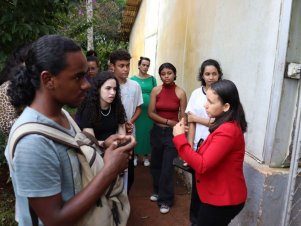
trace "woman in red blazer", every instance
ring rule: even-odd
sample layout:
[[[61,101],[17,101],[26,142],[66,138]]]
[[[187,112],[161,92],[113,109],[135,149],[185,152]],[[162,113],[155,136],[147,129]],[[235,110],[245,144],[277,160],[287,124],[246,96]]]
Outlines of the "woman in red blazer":
[[[174,137],[173,141],[178,151],[180,157],[190,165],[195,171],[196,186],[200,202],[200,206],[198,214],[198,226],[226,226],[242,209],[247,197],[247,190],[243,172],[243,165],[245,149],[245,143],[243,133],[246,132],[247,124],[243,108],[240,102],[238,91],[234,83],[228,80],[221,80],[211,85],[207,92],[207,101],[205,105],[206,112],[210,118],[215,118],[214,122],[209,128],[210,134],[200,147],[197,152],[193,151],[186,138],[185,133],[186,128],[183,119],[174,127],[173,132]]]

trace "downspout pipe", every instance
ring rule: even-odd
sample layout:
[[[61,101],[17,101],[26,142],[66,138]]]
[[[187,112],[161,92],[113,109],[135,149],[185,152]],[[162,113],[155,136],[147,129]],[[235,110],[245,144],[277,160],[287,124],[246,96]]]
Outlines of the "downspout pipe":
[[[300,133],[301,125],[301,86],[300,81],[299,79],[298,90],[298,99],[296,125],[296,136],[294,137],[292,153],[291,158],[289,174],[287,186],[285,204],[284,202],[283,217],[282,226],[285,226],[290,225],[289,222],[291,217],[292,205],[292,204],[294,197],[296,180],[298,175],[298,165],[300,156],[301,144],[301,131]]]
[[[279,113],[281,98],[281,92],[283,84],[285,70],[287,49],[288,49],[289,35],[290,24],[291,20],[292,6],[293,0],[282,0],[280,8],[280,18],[279,25],[275,58],[274,64],[273,77],[273,81],[270,102],[269,113],[266,134],[263,149],[263,161],[268,165],[270,165],[272,157],[274,142],[275,142],[276,130]]]

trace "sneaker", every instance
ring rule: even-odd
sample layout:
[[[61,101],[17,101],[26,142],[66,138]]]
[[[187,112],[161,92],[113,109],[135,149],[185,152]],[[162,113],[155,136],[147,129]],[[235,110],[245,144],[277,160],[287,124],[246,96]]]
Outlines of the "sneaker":
[[[146,167],[150,166],[150,161],[146,158],[144,161],[144,166]]]
[[[161,204],[160,209],[160,213],[165,214],[169,212],[170,211],[170,207],[165,204]]]
[[[134,158],[134,166],[136,167],[138,163],[138,159],[136,155]]]
[[[159,194],[153,194],[150,196],[150,200],[156,202],[154,201],[158,201],[159,196],[157,195]]]

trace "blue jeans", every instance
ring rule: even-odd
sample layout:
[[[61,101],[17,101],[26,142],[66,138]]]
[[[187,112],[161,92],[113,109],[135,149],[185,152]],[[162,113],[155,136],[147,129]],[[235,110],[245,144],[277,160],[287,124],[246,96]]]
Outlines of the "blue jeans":
[[[161,127],[155,124],[154,125],[150,132],[150,141],[152,149],[151,158],[151,164],[150,168],[153,180],[153,190],[155,194],[159,195],[158,204],[165,204],[169,206],[172,206],[174,199],[174,168],[172,163],[174,158],[177,157],[177,152],[175,147],[172,141],[173,136],[172,132],[172,128],[168,127]]]

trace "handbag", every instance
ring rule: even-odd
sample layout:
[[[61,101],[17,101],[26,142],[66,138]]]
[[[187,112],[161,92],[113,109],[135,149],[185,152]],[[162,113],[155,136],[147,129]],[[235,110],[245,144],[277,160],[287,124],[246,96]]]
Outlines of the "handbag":
[[[192,173],[193,171],[193,170],[190,166],[186,165],[184,161],[179,157],[177,157],[173,159],[173,166],[174,166],[183,170],[187,172]]]
[[[183,161],[180,157],[177,157],[173,159],[173,166],[174,166],[183,170],[187,172],[191,173],[194,171],[188,164],[187,166],[187,162],[185,165],[184,159]],[[199,148],[204,140],[202,137],[198,142],[197,145],[197,149]]]

